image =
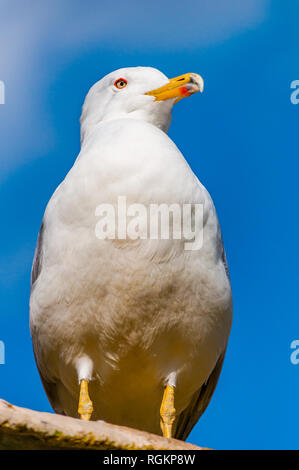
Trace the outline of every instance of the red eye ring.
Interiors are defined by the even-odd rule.
[[[127,80],[123,78],[121,78],[117,79],[114,83],[114,86],[119,89],[121,89],[127,86]]]

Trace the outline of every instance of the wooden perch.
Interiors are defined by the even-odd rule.
[[[105,422],[85,421],[69,417],[43,412],[39,412],[15,406],[3,400],[0,400],[0,450],[7,449],[72,449],[119,450],[204,450],[203,448],[174,439],[166,439],[156,435],[122,426],[109,424]]]

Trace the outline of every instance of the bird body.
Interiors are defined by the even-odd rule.
[[[93,111],[87,109],[83,110],[81,125],[83,134],[81,151],[73,167],[53,195],[46,209],[38,241],[32,273],[32,287],[30,303],[30,326],[37,365],[50,401],[55,411],[76,417],[79,391],[77,382],[85,378],[89,383],[89,391],[93,406],[92,418],[160,434],[159,411],[164,387],[169,384],[175,387],[176,422],[174,436],[185,438],[207,405],[218,379],[230,331],[232,315],[232,297],[219,224],[211,197],[192,171],[181,153],[165,131],[169,124],[170,100],[163,101],[153,123],[153,112],[147,111],[151,118],[145,120],[146,112],[130,111],[130,117],[120,112],[98,122]],[[105,203],[117,207],[120,195],[128,205],[136,203],[148,208],[151,204],[199,204],[203,206],[203,244],[199,250],[185,250],[185,239],[117,238],[99,239],[96,235],[96,206]],[[155,71],[152,88],[167,81]],[[141,217],[138,224],[146,230],[148,219]],[[148,95],[146,104],[153,105],[153,99]],[[194,404],[201,397],[195,409]]]

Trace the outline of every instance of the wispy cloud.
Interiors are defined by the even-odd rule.
[[[184,4],[177,1],[154,1],[146,3],[134,0],[129,2],[105,2],[93,0],[86,2],[72,0],[41,2],[37,0],[19,1],[2,0],[1,8],[0,27],[1,52],[0,57],[0,78],[6,84],[6,105],[0,108],[0,123],[4,137],[1,143],[2,163],[2,176],[6,175],[21,164],[24,164],[36,154],[46,148],[51,138],[51,126],[45,117],[41,120],[42,99],[49,84],[45,67],[47,55],[55,53],[59,59],[64,55],[77,57],[82,50],[95,45],[102,47],[115,47],[140,49],[175,50],[179,48],[196,49],[226,40],[232,36],[257,25],[265,18],[269,5],[269,0],[204,0],[190,1]],[[32,128],[37,138],[34,142]]]

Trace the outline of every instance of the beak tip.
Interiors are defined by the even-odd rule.
[[[204,81],[202,77],[198,74],[194,74],[196,73],[192,74],[193,83],[195,83],[197,85],[198,89],[202,94],[204,90]]]

